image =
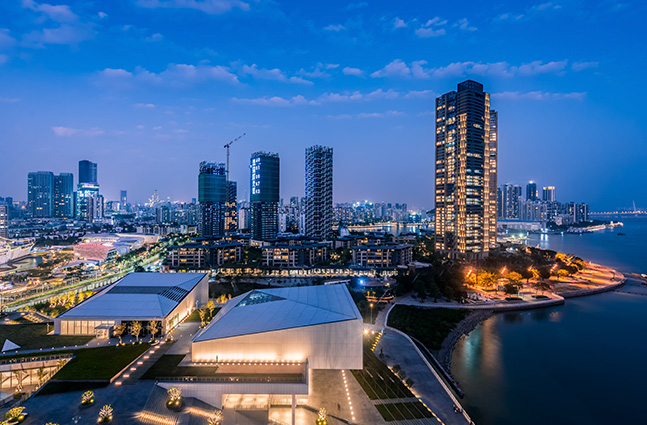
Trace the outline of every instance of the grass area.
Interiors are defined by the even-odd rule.
[[[162,355],[144,374],[141,379],[148,380],[154,380],[158,377],[163,376],[168,376],[168,372],[174,371],[185,356],[186,355]]]
[[[118,347],[112,346],[82,349],[77,351],[76,356],[54,375],[53,380],[109,380],[150,347],[148,343],[129,345]]]
[[[432,414],[421,402],[418,401],[414,402],[397,403],[387,404],[381,404],[375,405],[378,411],[387,422],[394,421],[429,418],[434,416]]]
[[[413,306],[397,305],[390,312],[388,323],[389,326],[396,328],[417,339],[426,346],[429,350],[439,350],[443,341],[455,326],[470,313],[466,310],[457,309],[427,308],[422,308]]]
[[[353,370],[352,373],[367,395],[371,400],[380,399],[404,398],[415,397],[412,393],[392,371],[381,361],[380,361],[367,344],[364,345],[364,368],[361,370]]]
[[[44,396],[54,394],[64,393],[68,392],[83,391],[92,390],[105,387],[108,385],[108,382],[61,382],[49,381],[38,393],[36,396]]]
[[[47,335],[47,324],[20,324],[16,325],[0,325],[0,344],[4,344],[4,340],[8,339],[21,347],[21,349],[32,349],[47,348],[79,345],[83,345],[93,339],[93,336],[75,336],[53,335]],[[49,331],[53,330],[53,325],[49,324]]]

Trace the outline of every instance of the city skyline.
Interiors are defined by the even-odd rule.
[[[560,188],[562,200],[587,200],[595,211],[647,204],[640,182],[645,131],[639,120],[644,89],[623,76],[645,65],[634,31],[638,31],[644,4],[599,2],[582,12],[576,3],[505,2],[493,8],[477,3],[458,11],[448,5],[393,6],[383,2],[329,3],[325,9],[313,4],[222,2],[142,2],[97,5],[75,2],[60,6],[31,1],[3,3],[0,37],[0,111],[3,115],[3,153],[14,159],[0,170],[0,193],[21,201],[27,198],[22,176],[32,171],[74,172],[76,161],[86,158],[101,165],[101,183],[106,199],[118,199],[120,189],[128,190],[133,201],[146,199],[154,189],[185,202],[196,196],[194,168],[203,160],[224,162],[224,143],[245,132],[249,135],[231,149],[231,181],[246,181],[248,155],[261,149],[281,154],[282,195],[303,195],[301,156],[304,148],[318,143],[336,149],[335,181],[351,183],[335,185],[334,202],[398,200],[419,208],[433,208],[433,180],[427,170],[433,163],[433,99],[469,77],[487,85],[502,115],[499,125],[500,181],[523,185],[530,179]],[[392,183],[393,172],[412,184],[403,187]],[[623,149],[611,149],[608,140],[622,140]],[[263,37],[248,34],[247,27],[254,26]],[[622,173],[607,173],[609,167],[622,166]],[[243,184],[238,197],[250,197]],[[538,30],[544,35],[541,44],[534,39]],[[192,31],[186,31],[185,22],[191,22]]]

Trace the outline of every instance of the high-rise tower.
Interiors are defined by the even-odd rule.
[[[535,182],[531,181],[526,185],[526,200],[533,201],[534,201],[538,200],[537,185]]]
[[[542,188],[542,200],[546,202],[555,202],[556,200],[556,190],[554,186],[548,186]]]
[[[491,189],[492,180],[491,171],[496,172],[497,155],[491,151],[491,138],[496,135],[496,129],[490,129],[493,122],[489,93],[484,92],[482,84],[469,80],[459,83],[457,90],[444,94],[436,99],[436,151],[435,174],[435,248],[453,258],[463,254],[472,257],[483,257],[496,242],[496,198],[492,199],[496,193],[496,186]]]
[[[59,218],[72,218],[74,215],[74,181],[72,173],[60,173],[59,175],[55,175],[53,181],[54,185],[53,192],[53,216]]]
[[[250,227],[252,240],[265,240],[277,238],[278,230],[278,205],[280,198],[279,194],[280,180],[280,160],[278,154],[265,152],[257,152],[251,155],[250,165],[251,179],[250,178],[251,187],[250,194],[251,214]]]
[[[87,160],[81,160],[79,163],[79,181],[76,192],[75,215],[77,220],[92,222],[96,219],[102,217],[103,207],[103,203],[99,193],[99,186],[97,176],[97,164]]]
[[[237,231],[238,227],[237,200],[237,182],[233,181],[229,181],[226,185],[227,196],[226,200],[225,211],[225,233],[234,233]]]
[[[97,163],[94,163],[88,160],[80,160],[79,163],[79,183],[87,183],[98,184],[97,175]]]
[[[226,191],[226,175],[224,163],[217,163],[201,162],[199,168],[198,186],[199,218],[198,231],[201,237],[216,237],[223,236],[225,232],[225,213]]]
[[[306,236],[330,240],[332,237],[333,211],[333,149],[329,147],[319,146],[313,146],[306,149],[305,164],[305,196],[306,200],[305,223]]]
[[[32,218],[45,218],[52,217],[53,207],[54,173],[47,171],[39,171],[37,172],[30,172],[28,175],[28,210]]]

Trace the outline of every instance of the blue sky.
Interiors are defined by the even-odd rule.
[[[99,182],[107,199],[117,199],[119,189],[128,189],[131,201],[144,200],[157,188],[162,198],[188,200],[196,196],[198,163],[203,160],[225,161],[224,143],[244,132],[248,134],[231,148],[232,179],[239,181],[239,198],[248,197],[249,155],[261,149],[281,154],[281,197],[303,196],[304,149],[312,144],[325,144],[335,148],[335,202],[358,200],[401,202],[420,208],[433,207],[434,96],[455,89],[457,82],[470,78],[483,83],[499,113],[500,182],[524,184],[532,178],[540,185],[555,185],[560,201],[589,201],[595,210],[647,204],[645,100],[647,93],[642,78],[646,66],[647,9],[642,1],[517,1],[323,2],[244,0],[165,0],[49,2],[5,0],[0,5],[0,195],[26,200],[26,176],[29,171],[77,172],[77,161],[85,158],[99,163]]]

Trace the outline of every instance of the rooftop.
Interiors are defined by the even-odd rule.
[[[346,286],[342,285],[325,285],[321,286],[293,287],[254,290],[234,298],[218,313],[211,323],[194,337],[192,341],[197,342],[286,329],[324,324],[357,319],[361,321],[361,316]]]
[[[61,315],[60,319],[120,319],[143,319],[154,318],[161,319],[167,316],[195,287],[205,275],[204,273],[131,273],[72,309]]]

